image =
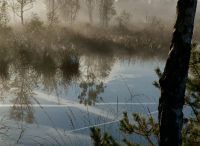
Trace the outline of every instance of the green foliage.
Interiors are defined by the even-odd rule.
[[[188,81],[187,88],[187,92],[186,97],[185,104],[191,107],[192,111],[193,112],[191,117],[187,119],[187,121],[185,124],[183,131],[183,145],[185,146],[189,145],[198,146],[200,145],[200,58],[200,54],[199,49],[196,44],[191,55],[190,68],[191,75]]]
[[[200,144],[200,123],[191,119],[189,119],[189,120],[185,126],[183,130],[183,146],[199,146]]]
[[[150,114],[149,117],[147,119],[142,116],[138,114],[133,114],[133,117],[134,121],[132,124],[129,120],[128,115],[127,113],[124,113],[124,117],[123,118],[120,122],[120,130],[124,133],[129,135],[134,134],[140,135],[140,136],[144,137],[147,141],[149,146],[156,146],[158,142],[159,132],[159,127],[158,123],[154,120],[152,116]],[[91,131],[91,137],[95,146],[103,146],[102,143],[105,142],[112,142],[110,146],[115,146],[122,145],[124,144],[118,143],[110,136],[106,133],[103,136],[100,129],[96,128],[92,128]],[[128,146],[140,146],[140,144],[135,143],[126,138],[124,138],[123,143]],[[154,142],[153,139],[157,138],[157,143]]]
[[[114,140],[112,136],[111,137],[108,133],[104,133],[102,136],[101,130],[97,128],[91,128],[91,137],[93,140],[93,145],[96,146],[120,146],[120,144],[119,144]]]
[[[155,71],[159,79],[161,78],[162,74],[161,70],[159,69],[161,68],[156,68]],[[161,88],[159,82],[158,81],[154,81],[153,84],[156,88],[160,89]]]
[[[123,118],[120,122],[120,130],[125,133],[128,134],[135,134],[139,135],[143,137],[147,140],[148,144],[152,146],[157,145],[155,144],[154,143],[153,138],[157,138],[157,142],[158,142],[159,132],[159,126],[157,122],[156,122],[150,114],[148,118],[145,118],[142,116],[136,113],[133,114],[134,123],[133,124],[129,122],[128,114],[126,113],[124,113],[124,117]],[[125,139],[126,143],[131,143],[130,141],[126,140]]]

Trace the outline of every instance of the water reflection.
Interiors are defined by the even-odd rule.
[[[8,53],[5,49],[0,49],[0,77],[5,79],[9,78],[8,77],[9,72],[8,74],[9,71],[9,61],[10,61]]]
[[[18,46],[22,49],[17,49],[12,53],[5,50],[1,48],[0,66],[1,88],[1,101],[14,104],[10,110],[10,118],[20,121],[29,123],[33,123],[34,119],[34,111],[31,105],[37,102],[34,97],[35,95],[34,90],[44,87],[48,92],[52,92],[55,89],[62,84],[70,84],[72,80],[77,78],[79,75],[79,58],[72,52],[64,50],[58,51],[46,50],[38,52],[32,49],[25,49],[29,46]],[[8,99],[5,97],[8,96]]]
[[[125,64],[133,63],[135,60],[134,56],[113,55],[109,56],[105,56],[94,54],[86,54],[81,56],[73,49],[69,50],[63,49],[51,50],[53,49],[46,49],[40,50],[34,49],[29,46],[19,45],[16,50],[9,51],[0,48],[0,97],[2,105],[8,105],[9,108],[7,116],[9,120],[21,123],[20,130],[16,137],[16,141],[19,143],[23,143],[28,140],[25,138],[28,137],[27,133],[29,133],[28,129],[32,130],[35,123],[37,126],[46,126],[48,122],[52,130],[56,130],[55,139],[60,139],[63,145],[65,145],[62,139],[66,139],[67,134],[59,129],[69,129],[72,131],[75,129],[79,129],[83,127],[97,124],[118,118],[121,112],[113,106],[103,107],[97,103],[102,103],[114,100],[112,99],[106,98],[105,94],[109,89],[110,94],[119,93],[108,87],[112,82],[107,83],[111,75],[115,73],[111,72],[118,62],[126,62]],[[77,93],[72,95],[73,97],[68,100],[67,97],[67,91],[74,87]],[[59,113],[66,110],[68,114],[64,113],[56,115],[50,107],[51,107]],[[55,119],[51,119],[51,116],[60,116]],[[58,108],[59,106],[68,107],[65,109]],[[57,103],[52,97],[58,98]],[[39,139],[31,137],[35,140],[42,139],[42,135]],[[46,114],[41,116],[42,110]],[[38,110],[35,105],[40,108],[40,113]],[[77,133],[78,137],[83,133]],[[44,118],[46,116],[48,117],[45,122]],[[141,108],[134,108],[141,111]],[[47,139],[52,138],[51,134]],[[48,112],[53,112],[50,116]],[[122,87],[127,89],[123,84]],[[118,125],[114,125],[115,129]],[[31,142],[27,142],[29,146]],[[52,121],[57,121],[56,124]],[[89,141],[88,137],[85,138]],[[79,119],[76,117],[82,117]],[[116,117],[116,112],[118,116]],[[8,127],[12,125],[11,123]],[[121,108],[122,106],[117,107]]]
[[[79,96],[78,97],[80,101],[81,105],[83,103],[86,105],[95,105],[95,103],[99,100],[103,101],[103,98],[99,95],[104,92],[104,88],[106,87],[103,82],[97,81],[97,80],[94,74],[91,73],[87,75],[87,80],[81,82],[80,84],[81,92]]]

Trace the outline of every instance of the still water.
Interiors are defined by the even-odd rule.
[[[9,75],[1,79],[1,91],[0,95],[1,99],[0,112],[0,143],[4,145],[22,145],[26,146],[49,145],[63,145],[61,146],[76,145],[87,146],[92,145],[90,137],[90,128],[94,126],[101,128],[104,132],[108,132],[113,135],[116,139],[122,139],[123,137],[118,129],[120,119],[122,118],[123,112],[127,111],[130,114],[136,112],[146,115],[150,112],[156,117],[157,113],[158,100],[160,92],[152,84],[157,78],[154,69],[158,67],[163,68],[163,61],[155,58],[144,60],[140,58],[112,57],[92,56],[81,56],[78,71],[74,71],[72,67],[65,75],[59,69],[51,70],[49,63],[45,70],[35,72],[33,68],[18,64],[10,65],[8,71]],[[133,137],[137,142],[142,143],[143,139]]]

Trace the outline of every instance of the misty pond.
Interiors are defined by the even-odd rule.
[[[92,144],[90,136],[90,128],[94,126],[100,128],[105,132],[111,133],[115,138],[119,139],[123,138],[119,130],[119,120],[122,118],[123,112],[128,111],[129,114],[137,112],[147,116],[150,111],[152,115],[157,116],[157,105],[160,92],[152,84],[157,78],[155,68],[159,67],[163,68],[163,60],[155,57],[146,59],[139,56],[114,56],[92,55],[83,55],[78,58],[71,56],[71,64],[67,58],[57,67],[59,60],[55,61],[47,54],[31,61],[32,56],[25,51],[21,50],[16,57],[15,61],[11,63],[0,60],[1,66],[0,70],[1,78],[1,91],[0,95],[1,99],[0,112],[0,131],[3,135],[0,140],[3,145],[27,145],[31,146],[38,145],[83,145],[87,146]],[[130,138],[143,144],[144,139],[134,136]]]
[[[158,133],[156,129],[159,124],[154,124],[153,119],[157,122],[160,90],[153,85],[158,79],[155,69],[159,68],[163,70],[167,56],[176,15],[176,0],[0,0],[0,146],[92,146],[93,144],[91,133],[93,127],[99,128],[103,134],[108,133],[118,142],[123,143],[124,138],[133,142],[143,145],[148,145],[147,138],[158,146]],[[148,135],[138,136],[137,133],[127,135],[120,130],[120,122],[125,111],[130,119],[130,123],[137,125],[137,120],[134,120],[133,112],[140,114],[144,117],[153,118],[148,121],[143,120],[141,125],[146,125],[146,133],[154,131],[153,135]],[[200,37],[200,16],[198,13],[194,40],[199,43]],[[149,124],[153,129],[148,129]],[[191,138],[195,130],[192,130]]]

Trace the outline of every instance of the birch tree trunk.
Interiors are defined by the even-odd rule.
[[[163,75],[160,80],[161,92],[161,97],[159,103],[159,113],[160,135],[160,141],[159,146],[182,146],[182,137],[183,117],[183,113],[184,99],[188,74],[189,65],[191,50],[191,44],[193,33],[194,20],[195,18],[197,4],[197,0],[178,0],[177,9],[177,20],[175,26],[175,30],[173,36],[172,43],[170,51]]]

